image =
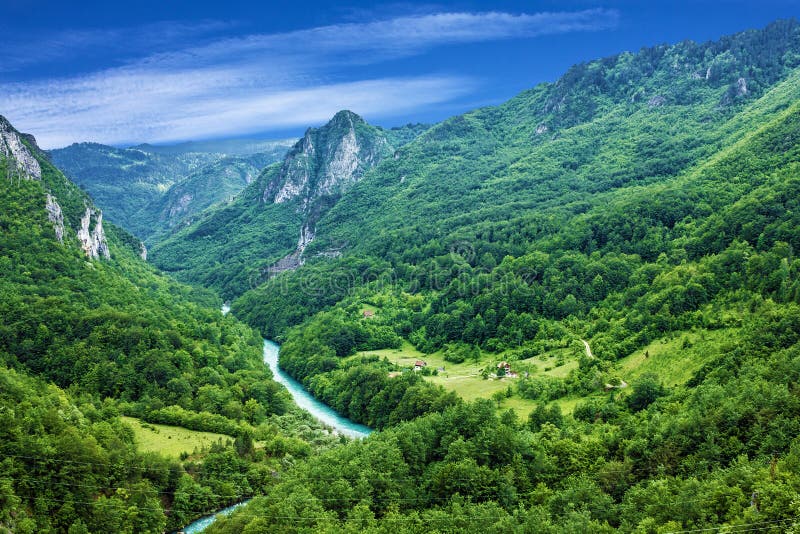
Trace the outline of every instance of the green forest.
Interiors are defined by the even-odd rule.
[[[2,419],[0,447],[0,532],[160,532],[179,528],[190,520],[256,493],[266,480],[285,467],[285,458],[300,458],[339,442],[309,417],[299,412],[282,386],[272,381],[269,369],[262,363],[262,340],[252,329],[219,312],[220,299],[210,292],[184,286],[165,277],[138,258],[138,241],[121,229],[105,223],[112,259],[87,260],[72,228],[89,199],[50,164],[34,145],[26,146],[42,166],[42,181],[15,179],[14,160],[5,157],[1,165],[0,243],[2,271],[0,278],[0,415]],[[230,439],[202,449],[188,450],[178,459],[138,450],[132,429],[120,416],[228,435]],[[52,192],[62,204],[65,226],[63,243],[59,243],[45,208],[45,191]]]
[[[798,404],[796,392],[798,297],[796,186],[800,129],[796,72],[797,23],[788,22],[703,45],[691,43],[647,49],[574,67],[555,84],[538,87],[496,108],[484,109],[440,123],[373,170],[321,219],[310,252],[346,245],[341,259],[312,261],[245,294],[233,303],[233,313],[283,343],[281,364],[317,396],[350,418],[385,430],[367,441],[330,452],[232,518],[214,530],[227,533],[283,520],[282,529],[404,531],[671,532],[727,526],[784,532],[797,517]],[[529,372],[484,401],[462,402],[445,380],[430,379],[386,358],[406,340],[422,353],[456,364],[472,357],[486,369],[503,360]],[[558,378],[537,362],[552,365],[567,357],[576,363]],[[655,373],[632,371],[626,364],[637,351]],[[508,397],[532,404],[525,418],[509,410]],[[579,340],[587,340],[592,355],[585,355]],[[367,319],[361,312],[366,306],[377,311]],[[352,464],[369,473],[346,472]],[[306,504],[287,509],[293,498]]]
[[[231,202],[211,208],[155,248],[156,263],[180,282],[139,259],[138,240],[122,228],[104,222],[112,258],[89,260],[74,234],[89,198],[62,175],[27,137],[25,143],[42,167],[42,180],[14,179],[14,159],[0,157],[0,464],[0,532],[162,532],[252,496],[250,503],[215,521],[206,532],[482,532],[629,532],[633,533],[796,532],[800,515],[800,327],[800,197],[800,23],[790,19],[707,43],[661,45],[573,66],[555,83],[541,84],[496,107],[484,108],[434,124],[383,130],[343,111],[326,127],[309,130],[306,138],[329,149],[312,161],[299,141],[283,162],[270,165]],[[352,122],[362,150],[355,179],[315,197],[284,203],[267,201],[294,165],[313,165],[311,192],[335,155],[343,116]],[[281,342],[280,367],[336,412],[377,431],[356,441],[331,432],[296,406],[262,360],[262,337]],[[171,456],[144,449],[140,436],[167,432],[159,425],[228,436],[209,446]],[[267,267],[295,251],[302,227],[315,230],[296,267],[272,274]],[[66,229],[60,244],[44,206],[48,192],[62,204]],[[218,312],[223,300],[233,299],[231,315]]]

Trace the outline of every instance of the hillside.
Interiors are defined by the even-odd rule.
[[[319,397],[352,419],[386,429],[362,446],[349,446],[312,460],[237,517],[219,524],[217,532],[231,532],[262,521],[292,531],[304,512],[277,513],[279,504],[303,496],[315,511],[311,528],[321,529],[430,530],[573,532],[655,532],[759,529],[778,532],[796,523],[797,459],[800,412],[796,394],[800,284],[796,198],[800,137],[800,24],[790,20],[709,43],[660,46],[576,66],[554,84],[539,86],[496,108],[483,109],[439,123],[367,173],[319,221],[307,256],[337,247],[340,258],[322,256],[243,295],[233,303],[233,313],[283,343],[281,365]],[[450,379],[474,366],[478,368],[469,389]]]
[[[667,250],[671,229],[685,217],[707,216],[711,205],[698,202],[691,213],[665,213],[668,209],[652,205],[638,218],[615,219],[601,228],[586,221],[586,212],[604,212],[612,199],[636,196],[646,202],[651,194],[759,127],[796,99],[791,50],[798,48],[796,23],[781,22],[759,32],[750,32],[703,45],[689,43],[648,49],[575,67],[556,84],[540,86],[497,108],[484,109],[440,123],[365,176],[317,225],[316,240],[308,246],[307,257],[336,247],[344,252],[341,261],[321,260],[292,276],[248,294],[233,308],[269,336],[280,335],[284,324],[293,324],[344,296],[351,284],[330,283],[332,290],[306,294],[287,305],[285,291],[273,293],[269,288],[303,287],[303,278],[366,281],[384,276],[410,291],[456,292],[485,290],[480,274],[489,274],[508,256],[519,258],[537,251],[549,254],[548,265],[566,251],[589,258],[597,252],[606,258],[600,272],[631,273],[626,255],[638,255],[639,261],[652,262]],[[538,288],[553,287],[537,311],[552,319],[567,317],[572,308],[584,313],[605,295],[586,291],[593,279],[542,280],[545,259],[533,254],[533,260],[517,262],[533,272],[525,277]],[[469,322],[483,311],[467,311],[450,330],[457,338]],[[760,73],[746,84],[751,89],[737,96],[742,72]],[[512,307],[495,307],[494,331]],[[609,274],[605,292],[626,282]],[[733,200],[709,190],[710,203]],[[451,284],[465,270],[467,279]],[[572,295],[566,308],[559,309],[568,295]],[[442,337],[432,347],[442,346]]]
[[[106,211],[111,220],[143,239],[154,242],[163,234],[168,234],[170,229],[216,203],[229,199],[239,192],[269,164],[282,158],[293,141],[230,140],[214,142],[196,142],[170,146],[141,145],[129,148],[116,148],[95,143],[77,143],[65,148],[48,151],[53,163],[92,196]]]
[[[290,451],[299,456],[310,450],[310,445],[277,428],[298,425],[288,393],[274,381],[262,360],[262,340],[252,329],[219,313],[220,300],[210,292],[184,287],[159,273],[139,259],[140,241],[108,222],[90,198],[55,168],[30,136],[21,134],[0,116],[0,262],[0,436],[0,492],[0,531],[22,532],[111,531],[159,532],[181,526],[185,521],[251,494],[263,470],[280,469],[279,458]],[[138,450],[133,431],[118,417],[122,413],[148,421],[225,434],[231,438],[211,448],[198,444],[190,458],[169,459]],[[264,443],[258,453],[252,450],[253,438]],[[307,435],[318,438],[324,433],[307,428]]]
[[[157,266],[183,280],[215,289],[226,299],[237,296],[280,272],[296,268],[305,261],[304,251],[314,238],[317,221],[373,167],[393,154],[395,150],[427,129],[425,125],[413,125],[387,130],[369,125],[360,116],[348,111],[340,111],[323,127],[308,129],[303,138],[292,147],[281,163],[270,166],[232,202],[202,214],[192,225],[176,233],[153,248],[151,259]],[[337,255],[335,246],[318,253],[325,255]]]

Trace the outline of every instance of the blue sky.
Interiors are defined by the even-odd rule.
[[[373,123],[388,126],[417,122],[433,122],[481,106],[497,104],[538,83],[556,80],[571,64],[646,46],[689,39],[704,41],[741,30],[762,27],[774,19],[800,16],[800,1],[781,0],[659,1],[527,1],[402,3],[293,1],[289,2],[142,0],[132,3],[103,1],[0,0],[0,34],[4,39],[0,61],[0,112],[20,129],[34,134],[45,149],[82,140],[120,145],[248,136],[270,138],[298,136],[309,126],[319,125],[343,107],[357,112]]]

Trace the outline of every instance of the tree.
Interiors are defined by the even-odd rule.
[[[626,398],[626,403],[631,410],[635,412],[640,411],[646,408],[658,398],[666,394],[666,390],[654,374],[645,374],[633,385],[631,394]]]

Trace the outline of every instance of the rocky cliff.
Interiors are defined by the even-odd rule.
[[[15,177],[23,179],[41,179],[41,168],[38,162],[26,145],[24,144],[20,135],[3,116],[0,116],[0,153],[7,161],[14,162],[9,171],[9,177],[13,178]]]
[[[339,112],[325,125],[319,128],[309,128],[302,139],[294,145],[275,174],[267,181],[261,200],[266,203],[296,203],[298,212],[303,214],[303,222],[296,250],[269,268],[272,274],[295,268],[302,264],[302,255],[308,245],[314,238],[316,222],[339,198],[371,168],[395,152],[388,139],[385,130],[371,126],[358,115],[350,111],[344,110]]]
[[[4,162],[9,180],[43,180],[42,164],[39,159],[49,165],[45,155],[38,147],[33,136],[22,134],[15,129],[6,118],[0,115],[0,162]],[[90,259],[102,258],[110,259],[110,252],[102,223],[102,211],[93,206],[90,199],[84,194],[82,201],[84,209],[79,226],[74,231],[81,248]],[[55,238],[64,245],[66,230],[64,211],[53,191],[48,191],[43,199],[44,207],[53,226]],[[52,184],[48,182],[43,184],[47,190],[51,189]],[[61,174],[56,171],[57,179],[65,180]]]
[[[263,196],[264,202],[282,203],[296,201],[305,211],[322,197],[339,196],[363,176],[364,172],[392,153],[393,149],[382,130],[368,125],[358,114],[345,110],[338,112],[325,126],[318,128],[309,128],[302,139],[295,144],[286,156],[277,175],[267,183]]]
[[[77,235],[83,250],[90,259],[98,258],[102,256],[106,259],[110,259],[110,253],[106,239],[102,223],[102,211],[93,207],[87,206],[83,216],[81,217],[80,226],[77,231]]]

